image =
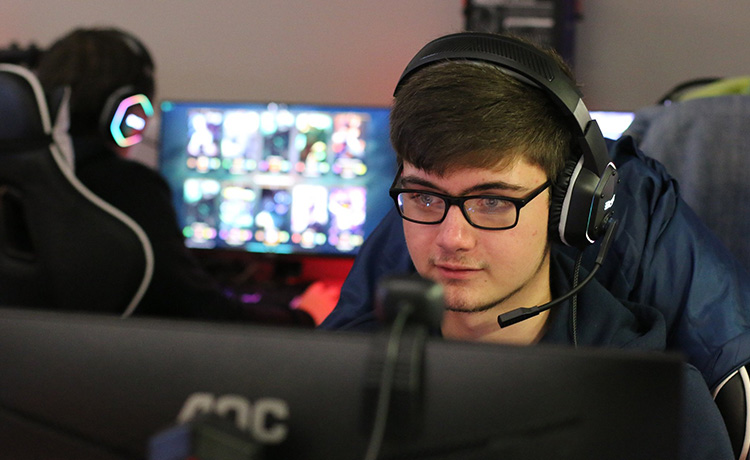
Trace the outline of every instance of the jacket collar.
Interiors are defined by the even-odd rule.
[[[571,299],[553,307],[548,324],[548,329],[540,343],[573,345],[574,328],[579,346],[587,346],[663,350],[666,345],[666,327],[664,318],[656,308],[617,299],[598,282],[595,278],[578,293],[578,303],[576,319],[573,315]],[[563,295],[571,289],[575,261],[553,245],[550,271],[551,285],[553,297]],[[581,281],[589,272],[582,266],[578,277]]]

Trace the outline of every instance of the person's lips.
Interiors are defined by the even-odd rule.
[[[471,277],[482,270],[479,268],[462,264],[446,263],[436,263],[435,267],[442,277],[452,279],[463,279]]]

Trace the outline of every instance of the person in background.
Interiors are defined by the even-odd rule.
[[[154,170],[139,162],[128,159],[128,154],[146,128],[155,91],[155,65],[145,45],[132,34],[116,28],[78,28],[66,34],[41,53],[35,71],[47,94],[66,87],[70,90],[70,133],[75,154],[75,172],[80,181],[94,193],[132,218],[142,227],[150,240],[155,255],[155,270],[150,286],[133,314],[155,316],[230,321],[287,322],[311,324],[303,312],[254,308],[228,296],[214,278],[207,273],[185,246],[171,199],[171,191],[165,180]],[[111,121],[118,104],[124,101],[133,104],[135,117],[129,121],[131,132],[117,132]]]

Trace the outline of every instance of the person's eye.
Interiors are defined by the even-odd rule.
[[[435,205],[440,200],[436,197],[432,195],[424,193],[416,192],[409,192],[407,195],[407,199],[415,205],[422,207],[430,207]]]
[[[504,199],[497,197],[485,197],[478,200],[477,201],[475,209],[477,211],[488,213],[495,213],[506,212],[515,208],[513,203]]]
[[[419,202],[425,206],[432,206],[437,200],[437,198],[431,195],[426,194],[422,193],[423,194],[419,194]]]

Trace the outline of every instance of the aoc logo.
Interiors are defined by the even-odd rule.
[[[177,422],[181,424],[188,422],[201,414],[212,413],[234,420],[237,427],[241,430],[247,432],[257,441],[267,444],[277,444],[282,442],[288,437],[288,427],[286,423],[289,417],[289,407],[286,401],[274,398],[259,398],[253,403],[246,398],[238,395],[216,395],[209,393],[193,393],[186,400],[177,418]]]

